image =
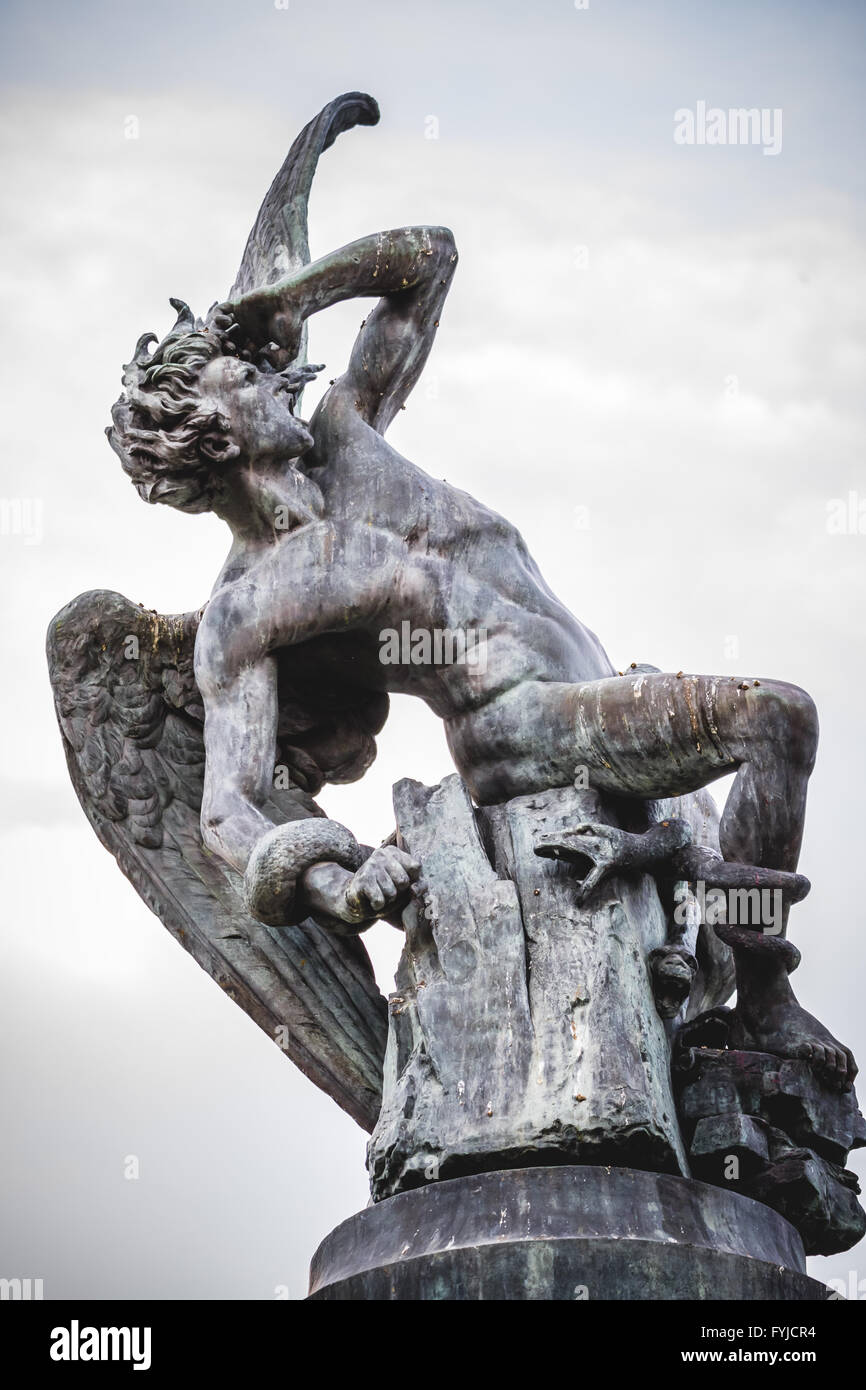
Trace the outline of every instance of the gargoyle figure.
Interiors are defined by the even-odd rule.
[[[151,352],[152,334],[141,339],[125,372],[108,439],[142,498],[190,512],[213,510],[232,530],[231,549],[203,611],[172,620],[150,616],[117,596],[83,595],[57,617],[48,635],[52,677],[75,785],[95,826],[146,897],[204,957],[240,937],[225,987],[269,997],[268,1025],[284,1023],[293,1056],[365,1124],[375,1112],[375,1071],[383,1043],[381,1009],[356,933],[406,902],[420,867],[394,844],[368,850],[310,801],[323,782],[357,779],[373,758],[390,691],[417,695],[443,720],[455,765],[479,806],[570,784],[579,765],[599,792],[639,803],[671,798],[674,817],[693,826],[710,861],[795,874],[818,735],[815,707],[803,689],[776,680],[615,669],[597,638],[554,598],[514,526],[465,493],[425,473],[386,443],[385,431],[417,382],[432,345],[458,258],[452,234],[445,227],[417,226],[378,232],[309,263],[305,202],[318,155],[342,130],[379,119],[373,99],[355,92],[334,101],[299,137],[264,202],[230,296],[198,321],[180,300],[176,325]],[[740,1026],[755,1050],[810,1057],[823,1074],[850,1083],[854,1059],[788,995],[765,1017],[761,997],[740,994]],[[333,380],[308,424],[296,413],[304,383],[316,373],[304,360],[308,318],[347,299],[376,299],[361,327],[345,371]],[[380,658],[382,634],[409,621],[414,630],[484,633],[484,660],[385,665]],[[696,791],[732,771],[737,774],[720,823]],[[342,972],[356,1001],[351,1019],[328,1000],[334,973]],[[126,659],[124,638],[138,634],[139,660]],[[189,818],[200,809],[201,843]]]

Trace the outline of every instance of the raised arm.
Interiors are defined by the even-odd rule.
[[[350,394],[353,405],[372,426],[382,433],[415,385],[430,351],[457,260],[453,236],[446,227],[399,228],[363,238],[307,266],[291,276],[218,307],[218,311],[231,313],[251,340],[263,346],[272,340],[293,354],[298,348],[304,321],[313,314],[342,301],[358,297],[381,297],[363,325],[353,349],[347,371],[336,384],[335,390]]]

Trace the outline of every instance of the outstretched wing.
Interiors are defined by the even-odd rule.
[[[308,201],[312,181],[320,154],[333,144],[338,135],[359,124],[374,125],[379,121],[379,108],[374,98],[362,92],[351,92],[335,98],[301,132],[292,145],[262,204],[246,245],[240,267],[229,297],[234,299],[247,292],[271,284],[308,264],[310,260],[308,236]],[[307,329],[305,323],[299,354],[292,365],[299,366],[306,362]]]
[[[387,1033],[387,1012],[362,941],[358,938],[331,936],[309,919],[296,927],[271,928],[254,920],[244,909],[241,878],[202,844],[199,823],[204,771],[203,710],[193,671],[194,642],[201,612],[168,617],[144,609],[115,593],[95,590],[72,601],[51,621],[46,648],[57,712],[72,782],[94,830],[148,905],[229,996],[282,1047],[303,1072],[369,1131],[380,1109],[382,1065]],[[324,815],[311,797],[329,771],[321,766],[321,749],[337,747],[345,764],[366,765],[383,712],[377,707],[363,711],[350,697],[350,719],[342,725],[337,707],[319,727],[288,690],[281,695],[283,717],[276,761],[286,769],[283,788],[275,787],[269,812],[276,821]]]

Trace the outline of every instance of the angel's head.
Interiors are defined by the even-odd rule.
[[[306,366],[278,372],[267,362],[258,367],[247,353],[240,355],[229,330],[197,321],[183,301],[172,300],[179,317],[170,333],[149,353],[155,335],[147,334],[138,340],[132,361],[124,366],[123,393],[112,409],[112,425],[105,430],[110,443],[144,501],[165,503],[190,513],[210,510],[226,485],[233,468],[296,459],[314,444],[306,424],[293,414],[293,403],[317,369]]]

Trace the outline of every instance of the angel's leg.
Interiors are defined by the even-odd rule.
[[[803,830],[807,785],[817,752],[818,724],[813,701],[799,687],[776,681],[655,673],[612,677],[572,687],[557,687],[563,715],[575,734],[575,761],[587,764],[592,784],[620,795],[659,798],[689,793],[734,770],[737,775],[719,827],[720,846],[724,859],[793,872],[797,866]]]
[[[720,848],[726,860],[792,872],[796,869],[802,837],[808,779],[814,765],[818,735],[817,716],[811,699],[798,687],[775,681],[650,674],[609,678],[574,688],[570,703],[581,750],[596,786],[621,794],[661,798],[690,791],[736,768],[736,777],[720,824]],[[731,1042],[736,1048],[807,1059],[829,1084],[850,1087],[857,1070],[852,1054],[798,1003],[787,978],[800,954],[780,938],[784,930],[777,936],[738,927],[719,927],[719,935],[731,945],[735,959],[738,999],[732,1019]]]

